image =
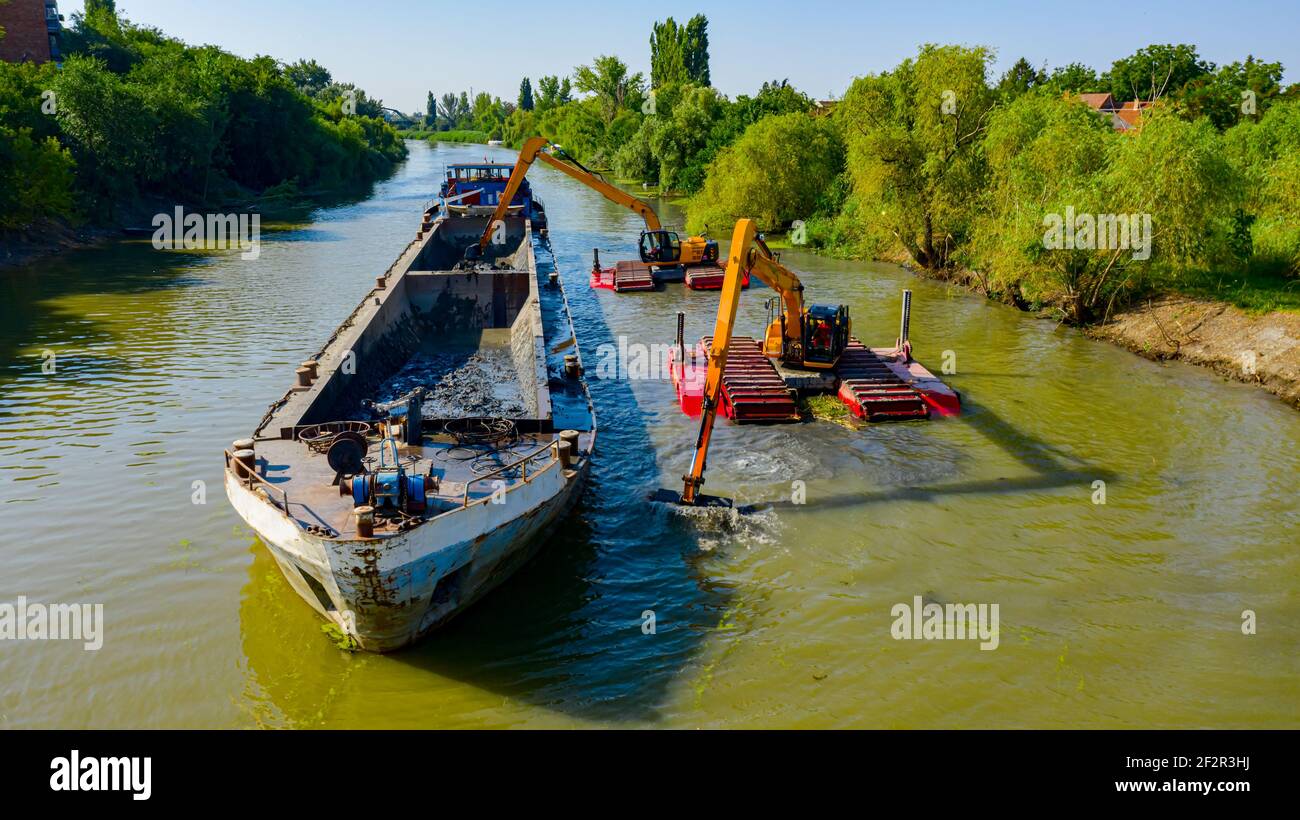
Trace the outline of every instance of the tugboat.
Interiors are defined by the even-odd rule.
[[[446,212],[455,216],[490,216],[500,201],[515,165],[506,163],[485,163],[461,163],[448,166],[439,191],[440,203]],[[528,181],[524,180],[506,211],[511,216],[521,216],[530,220],[532,230],[542,232],[548,228],[544,204],[541,199],[535,196]]]
[[[501,218],[496,239],[485,254],[467,262],[465,248],[488,228],[492,218],[429,207],[418,234],[316,355],[297,369],[295,383],[267,412],[250,437],[225,451],[225,487],[232,506],[261,538],[296,592],[359,649],[386,653],[420,640],[490,592],[533,556],[581,496],[595,446],[596,424],[566,299],[548,242],[530,218],[540,203],[526,192],[520,212]],[[490,197],[485,184],[499,166],[453,166],[445,188],[450,200],[468,184]]]

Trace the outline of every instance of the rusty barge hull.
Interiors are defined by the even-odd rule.
[[[427,214],[418,235],[317,354],[299,369],[297,384],[269,409],[253,438],[239,442],[226,453],[225,489],[233,507],[260,537],[299,596],[362,649],[385,653],[418,641],[484,597],[539,551],[548,535],[580,499],[595,448],[596,427],[567,304],[546,237],[535,236],[527,219],[507,217],[505,243],[493,247],[486,264],[465,268],[462,251],[484,231],[485,218]],[[411,378],[438,381],[427,386],[455,404],[463,373],[453,368],[406,377],[419,357],[471,360],[491,353],[509,378],[491,373],[488,386],[499,392],[506,381],[510,397],[490,419],[470,418],[440,399],[432,413],[418,407],[400,421],[375,400]],[[404,490],[400,504],[374,489],[391,464],[376,456],[376,449],[397,453]],[[340,471],[333,445],[349,435],[366,441],[364,465]],[[461,437],[457,431],[489,423],[496,437],[489,442]]]

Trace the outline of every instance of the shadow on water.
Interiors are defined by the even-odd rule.
[[[946,483],[906,485],[878,492],[820,495],[801,504],[803,509],[837,509],[900,501],[931,501],[953,496],[992,494],[1003,495],[1086,485],[1099,480],[1113,485],[1119,478],[1112,470],[1091,466],[1013,425],[986,405],[964,400],[960,420],[1007,454],[1032,471],[1032,475]],[[778,509],[795,506],[789,499],[758,504],[759,508]]]

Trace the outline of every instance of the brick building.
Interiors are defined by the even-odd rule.
[[[57,0],[12,0],[5,4],[0,4],[0,27],[6,32],[0,40],[0,60],[11,62],[31,61],[39,63],[62,60],[59,45],[59,39],[62,32],[61,18],[57,6]]]

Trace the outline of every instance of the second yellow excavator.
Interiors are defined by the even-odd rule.
[[[479,258],[490,244],[496,223],[503,218],[533,162],[539,159],[600,193],[611,201],[631,209],[642,217],[646,227],[639,240],[639,254],[642,262],[652,267],[716,265],[719,257],[718,242],[707,237],[695,236],[682,239],[677,232],[665,229],[651,206],[608,182],[597,173],[588,169],[544,138],[536,137],[526,141],[519,152],[519,156],[494,213],[478,243],[467,249],[467,258]]]
[[[804,306],[802,282],[770,250],[751,219],[740,219],[736,226],[729,251],[715,327],[710,344],[701,405],[701,425],[690,470],[684,477],[684,488],[679,496],[669,491],[660,491],[658,498],[686,505],[731,505],[728,500],[700,495],[708,451],[720,402],[744,274],[747,270],[776,291],[782,302],[781,315],[769,323],[763,344],[763,353],[789,367],[820,370],[835,368],[848,347],[851,331],[848,306]]]

